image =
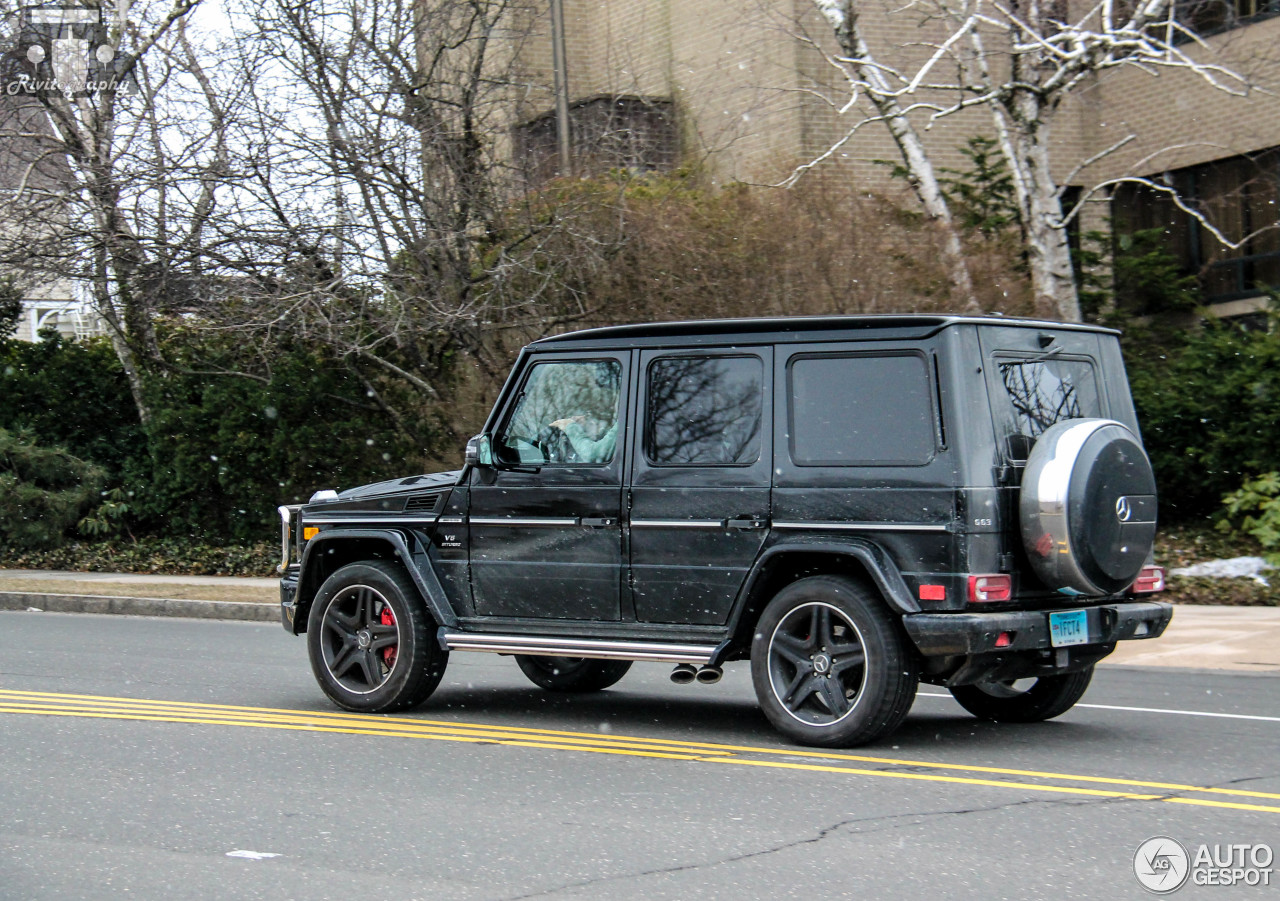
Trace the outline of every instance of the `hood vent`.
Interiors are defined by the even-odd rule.
[[[410,497],[406,502],[404,509],[405,513],[427,514],[436,513],[442,494],[431,494],[429,495],[419,495]]]

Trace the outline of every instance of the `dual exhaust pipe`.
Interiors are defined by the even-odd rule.
[[[690,663],[679,663],[673,670],[670,676],[672,682],[678,684],[689,684],[695,681],[707,685],[714,684],[720,681],[722,677],[722,669],[717,666],[703,666],[699,668]]]

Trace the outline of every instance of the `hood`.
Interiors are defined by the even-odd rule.
[[[458,483],[462,470],[454,470],[439,473],[427,474],[389,480],[348,489],[340,492],[335,499],[331,499],[329,503],[336,501],[350,501],[397,494],[411,494],[436,489],[451,487]]]

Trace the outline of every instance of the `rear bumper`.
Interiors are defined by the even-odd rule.
[[[927,657],[961,656],[1051,649],[1049,614],[1054,610],[981,613],[932,613],[910,614],[903,617],[904,627],[921,654]],[[1127,602],[1072,609],[1086,609],[1089,635],[1087,644],[1076,648],[1112,645],[1117,641],[1160,637],[1172,618],[1172,606],[1164,602]],[[997,648],[995,643],[1002,633],[1009,635],[1008,644]]]

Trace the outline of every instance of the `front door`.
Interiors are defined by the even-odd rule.
[[[770,511],[771,461],[771,352],[768,348],[684,351],[648,351],[641,353],[639,419],[643,426],[633,438],[631,506],[629,515],[632,593],[637,619],[642,622],[718,625],[726,622],[734,600],[767,534]]]
[[[621,514],[626,398],[630,353],[562,354],[540,358],[527,367],[522,383],[500,420],[492,445],[496,463],[520,469],[474,467],[471,482],[469,520],[471,580],[476,613],[487,616],[618,621],[623,570]]]

